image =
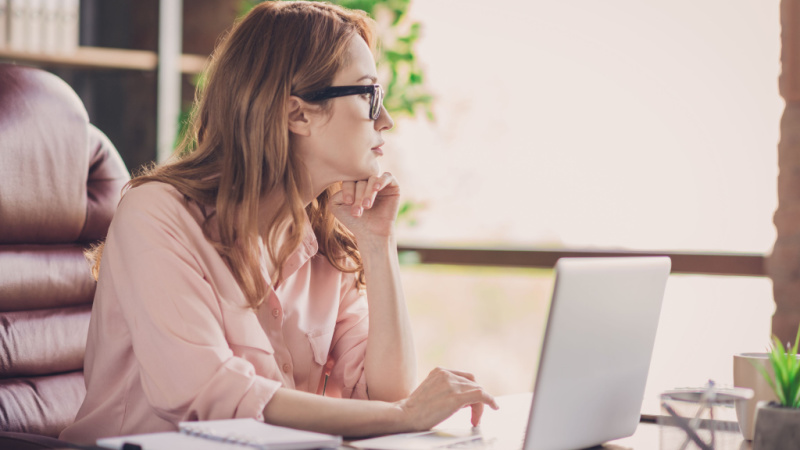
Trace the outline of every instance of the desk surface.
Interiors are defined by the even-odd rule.
[[[485,440],[465,446],[459,446],[459,449],[480,450],[488,449],[497,450],[508,450],[522,447],[531,401],[531,393],[501,396],[497,398],[501,410],[496,412],[486,407],[480,427]],[[633,436],[612,441],[605,444],[600,448],[611,450],[645,449],[651,450],[660,448],[660,430],[659,425],[650,423],[641,423]],[[444,430],[451,429],[464,429],[470,426],[470,409],[463,409],[435,428]],[[724,438],[725,448],[740,450],[749,450],[751,447],[749,442],[743,440],[739,432],[726,432]],[[680,448],[680,442],[674,448]]]
[[[501,396],[496,398],[502,410],[496,411],[486,408],[480,426],[484,441],[476,441],[467,445],[459,446],[458,449],[479,450],[506,450],[521,449],[523,442],[531,401],[532,393]],[[598,448],[609,450],[649,450],[660,449],[660,425],[649,423],[640,423],[633,436],[612,441]],[[470,429],[470,409],[462,409],[435,428],[445,430],[452,429],[461,430]],[[716,447],[731,450],[751,450],[751,443],[742,439],[741,434],[737,432],[725,432]],[[346,450],[353,448],[345,445],[339,449]],[[87,449],[94,449],[100,447],[83,447]],[[680,448],[680,441],[674,448]]]

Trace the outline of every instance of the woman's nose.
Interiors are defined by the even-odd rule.
[[[380,115],[375,122],[376,129],[380,131],[385,131],[390,129],[394,127],[394,122],[389,113],[386,109],[385,106],[381,105],[382,110]]]

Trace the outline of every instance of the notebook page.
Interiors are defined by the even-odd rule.
[[[184,422],[179,423],[182,432],[171,432],[144,434],[98,439],[97,446],[110,449],[121,449],[124,443],[137,444],[144,450],[170,450],[179,449],[208,450],[246,450],[250,449],[273,450],[299,450],[325,448],[337,448],[341,443],[341,437],[319,433],[309,432],[271,425],[251,419],[231,419],[214,421]]]
[[[234,419],[211,421],[189,422],[182,422],[178,425],[183,433],[212,440],[225,441],[235,441],[241,444],[268,450],[289,450],[319,448],[337,448],[341,443],[341,437],[319,433],[299,430],[272,425],[251,418],[247,419]]]
[[[182,449],[205,450],[245,450],[249,447],[243,447],[238,444],[227,443],[200,438],[176,432],[165,432],[161,433],[156,433],[97,439],[97,445],[102,448],[120,450],[126,443],[138,445],[144,450],[169,450]]]

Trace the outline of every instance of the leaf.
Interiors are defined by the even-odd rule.
[[[768,356],[774,372],[774,383],[771,384],[781,405],[787,406],[787,399],[785,394],[786,384],[786,376],[783,356],[784,354],[783,347],[780,341],[777,337],[773,336],[773,344]]]
[[[787,361],[790,365],[792,394],[790,398],[791,400],[791,406],[795,408],[800,407],[800,360],[798,360],[797,355],[798,346],[800,343],[800,327],[799,327],[793,347],[787,351]]]
[[[792,381],[791,386],[791,396],[789,397],[790,401],[790,405],[788,405],[796,408],[800,402],[800,377],[795,376]]]
[[[765,379],[777,396],[778,394],[775,382],[774,383],[773,377],[770,376],[765,366],[759,363],[754,361],[752,363],[762,376]]]
[[[419,38],[421,30],[421,24],[418,22],[413,22],[415,23],[411,24],[408,36],[413,40],[415,41]]]
[[[758,366],[757,368],[773,390],[783,406],[796,408],[800,407],[800,361],[797,356],[797,351],[800,346],[800,327],[793,346],[788,343],[783,345],[777,337],[773,335],[771,348],[768,354],[769,361],[773,369],[774,377],[770,377],[764,367]]]

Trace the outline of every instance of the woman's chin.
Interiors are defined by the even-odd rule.
[[[350,181],[361,181],[369,179],[371,177],[376,177],[382,174],[381,166],[375,161],[370,163],[363,166],[357,168],[357,170],[349,171],[349,173],[345,175],[344,173],[341,178],[341,180]]]
[[[378,161],[374,161],[367,169],[363,171],[363,175],[361,179],[367,179],[371,177],[375,177],[381,175],[382,171],[380,165]]]

